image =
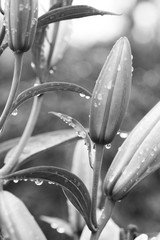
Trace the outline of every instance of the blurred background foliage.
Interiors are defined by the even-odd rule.
[[[134,70],[131,96],[128,110],[125,119],[121,128],[122,131],[129,132],[148,111],[159,101],[160,85],[160,0],[133,0],[129,1],[125,0],[106,0],[105,3],[101,0],[93,1],[79,1],[74,0],[74,4],[86,4],[94,6],[100,9],[121,13],[124,15],[117,17],[113,16],[95,17],[73,20],[72,27],[72,33],[68,42],[68,47],[62,60],[58,63],[55,73],[50,75],[50,81],[63,81],[72,82],[83,86],[92,91],[99,73],[108,54],[117,39],[122,36],[127,36],[131,44]],[[118,204],[113,214],[113,218],[120,226],[125,228],[130,223],[137,224],[140,232],[153,232],[160,231],[160,191],[159,187],[160,183],[160,171],[157,172],[146,179],[135,188],[122,202]],[[58,233],[39,220],[40,214],[67,219],[67,215],[66,200],[60,188],[45,183],[41,186],[37,186],[32,183],[26,182],[17,184],[13,183],[9,184],[7,188],[21,198],[25,203],[41,225],[48,239],[53,239],[53,235]],[[88,123],[90,100],[87,100],[73,93],[54,92],[46,94],[43,102],[41,112],[34,133],[35,134],[66,128],[65,124],[52,115],[47,114],[50,110],[65,113],[77,119],[86,127],[88,127]],[[73,151],[76,143],[69,143],[65,145],[57,147],[51,151],[45,152],[37,159],[23,167],[39,165],[56,165],[70,170]],[[0,140],[1,142],[5,140],[21,136],[28,117],[32,101],[28,101],[19,108],[17,116],[10,116],[7,123]],[[9,92],[13,70],[13,54],[8,48],[0,58],[0,80],[1,84],[0,93],[0,110],[2,111]],[[32,57],[30,52],[25,55],[22,77],[19,92],[33,85],[35,81],[35,75],[34,71],[31,67]],[[109,150],[106,149],[104,158],[102,179],[113,158],[124,139],[117,136]],[[60,237],[58,234],[56,239],[67,239],[62,233]]]

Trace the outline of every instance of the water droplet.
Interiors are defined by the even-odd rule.
[[[18,112],[18,110],[16,109],[10,114],[13,116],[17,116]]]
[[[131,60],[133,60],[133,55],[131,55]]]
[[[122,131],[118,130],[117,135],[120,135],[121,132]]]
[[[64,228],[60,227],[58,227],[57,230],[57,232],[61,234],[65,232]]]
[[[131,72],[135,71],[134,70],[133,66],[132,68],[131,66]]]
[[[87,100],[90,99],[90,98],[91,97],[86,95],[85,97]]]
[[[18,179],[14,179],[13,181],[14,183],[18,183],[20,181]]]
[[[36,185],[42,185],[43,184],[43,180],[39,179],[37,179],[34,181]]]
[[[84,93],[80,93],[81,94],[79,94],[81,98],[82,96],[82,98],[86,96]]]
[[[3,180],[3,185],[5,185],[8,181],[7,180]]]
[[[35,65],[32,61],[31,63],[31,67],[34,69],[35,69]]]
[[[97,98],[100,102],[102,99],[102,94],[100,92],[97,97]]]
[[[95,109],[96,108],[98,107],[98,106],[96,102],[94,104]]]
[[[122,148],[120,146],[118,149],[118,152],[121,151]]]
[[[51,181],[48,181],[48,184],[53,184],[54,186],[55,183]]]
[[[106,149],[110,149],[111,148],[111,144],[106,144],[105,147]]]
[[[35,82],[34,85],[34,87],[41,85],[37,82]]]
[[[52,68],[49,70],[49,74],[52,75],[54,74],[54,70]]]
[[[144,163],[145,162],[145,158],[144,157],[141,161],[141,163]]]
[[[23,179],[23,181],[28,181],[28,179]]]
[[[53,229],[57,229],[58,227],[57,223],[52,223],[51,226]]]
[[[108,81],[110,82],[107,84],[107,89],[109,89],[109,91],[112,87],[112,81]]]
[[[77,133],[78,137],[85,138],[86,138],[86,133],[82,131],[78,131]]]
[[[121,71],[121,67],[119,63],[117,70],[118,72]]]
[[[120,134],[119,134],[121,138],[125,139],[126,138],[128,137],[128,133],[126,132],[120,132]]]

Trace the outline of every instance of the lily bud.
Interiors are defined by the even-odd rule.
[[[38,15],[38,0],[6,0],[5,3],[5,12],[4,10],[5,16],[5,21],[9,47],[15,52],[24,52],[28,51],[31,47],[33,42],[36,30]]]
[[[137,125],[131,132],[128,137],[123,143],[115,157],[108,171],[104,180],[104,191],[106,195],[110,198],[115,201],[122,199],[135,185],[147,176],[159,168],[160,166],[159,155],[160,157],[160,136],[159,132],[160,126],[160,102],[153,107],[150,111]]]
[[[132,64],[130,44],[126,37],[123,37],[118,40],[112,49],[100,73],[93,91],[91,106],[90,115],[90,135],[93,142],[101,144],[108,144],[112,141],[119,129],[127,109],[128,104],[129,100],[131,86]]]
[[[11,193],[7,191],[0,191],[0,219],[1,227],[3,234],[8,238],[6,239],[19,240],[29,240],[27,239],[33,240],[37,239],[38,240],[46,240],[46,238],[38,225],[22,201],[15,196]]]

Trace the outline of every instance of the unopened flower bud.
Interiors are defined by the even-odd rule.
[[[11,193],[7,191],[0,191],[0,218],[1,228],[4,235],[5,236],[10,239],[15,240],[29,240],[27,239],[33,240],[37,239],[38,240],[46,240],[46,238],[38,225],[31,214],[22,201]]]
[[[91,105],[90,118],[90,135],[92,140],[96,143],[104,144],[108,144],[112,141],[119,129],[127,109],[130,94],[131,84],[132,66],[131,51],[129,42],[126,37],[124,37],[119,39],[112,49],[101,71],[94,88],[93,93]]]
[[[160,136],[159,132],[160,126],[160,102],[154,106],[151,110],[137,125],[131,132],[128,137],[123,143],[116,155],[108,171],[104,180],[104,191],[107,196],[113,200],[116,201],[120,200],[127,195],[128,192],[139,182],[147,176],[156,170],[160,167],[160,163],[159,159],[160,153]]]
[[[24,52],[28,51],[31,47],[33,42],[36,30],[38,15],[38,0],[6,0],[5,3],[5,12],[4,10],[5,15],[5,19],[6,29],[8,37],[8,43],[10,48],[15,52]]]

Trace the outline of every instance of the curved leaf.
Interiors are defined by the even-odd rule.
[[[69,222],[66,221],[62,219],[54,217],[46,216],[42,216],[44,215],[40,216],[40,219],[45,222],[49,224],[50,224],[51,228],[55,229],[58,232],[67,234],[69,236],[73,237],[74,233],[72,228]]]
[[[58,131],[48,132],[31,137],[25,147],[21,155],[20,156],[18,164],[19,163],[25,163],[30,160],[30,158],[31,156],[40,154],[42,152],[52,148],[63,143],[70,141],[75,140],[77,137],[76,133],[72,130],[60,130]],[[9,149],[12,148],[7,154],[5,158],[5,164],[11,158],[18,142],[19,138],[17,139],[10,140],[0,145],[0,155],[2,150],[6,151],[7,147],[9,151]]]
[[[72,127],[75,131],[78,137],[81,137],[85,142],[85,144],[87,147],[89,155],[89,159],[90,165],[93,169],[93,161],[94,163],[93,156],[93,143],[87,131],[78,120],[75,119],[68,115],[60,113],[54,112],[48,112],[58,117],[68,125]]]
[[[60,90],[61,91],[69,91],[78,93],[82,96],[86,96],[87,100],[88,99],[91,97],[91,93],[89,91],[82,87],[72,83],[62,82],[47,82],[27,89],[19,94],[16,99],[13,103],[11,111],[11,113],[17,108],[24,102],[29,99],[35,96],[43,94],[47,92]]]
[[[42,166],[40,167],[34,167],[26,169],[19,171],[16,172],[3,177],[3,179],[8,180],[17,180],[29,179],[34,180],[37,185],[43,181],[52,182],[50,183],[55,183],[66,189],[73,195],[73,200],[74,198],[76,202],[75,206],[76,208],[78,203],[78,211],[80,207],[81,208],[81,212],[87,224],[91,231],[95,231],[90,219],[91,201],[89,193],[86,187],[79,177],[78,177],[74,174],[64,169],[56,167],[50,166]],[[74,203],[74,201],[71,202]]]
[[[38,28],[43,27],[51,23],[60,21],[65,20],[73,19],[78,18],[86,17],[96,15],[119,15],[114,13],[103,11],[101,11],[92,7],[84,5],[76,5],[74,6],[67,6],[54,9],[46,13],[39,17],[37,26]]]

